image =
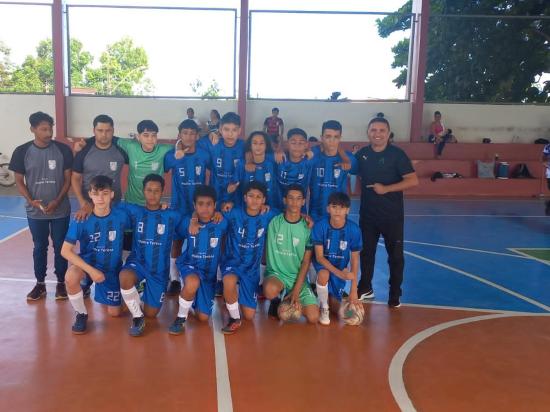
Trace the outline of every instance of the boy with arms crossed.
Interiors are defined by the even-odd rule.
[[[310,230],[300,211],[305,203],[305,196],[304,189],[299,184],[293,184],[288,187],[284,200],[286,208],[284,213],[277,216],[269,223],[267,238],[267,258],[266,277],[263,284],[265,298],[272,300],[270,315],[275,315],[278,295],[286,289],[286,295],[285,299],[289,299],[291,304],[300,309],[310,323],[317,323],[319,316],[319,309],[317,305],[317,300],[305,278],[311,262],[312,250],[310,239]]]
[[[88,315],[84,302],[84,296],[80,283],[88,275],[95,284],[95,301],[106,306],[108,313],[112,316],[119,316],[121,312],[120,287],[118,276],[122,263],[123,237],[124,230],[130,228],[130,219],[124,210],[110,208],[115,195],[112,178],[100,175],[93,178],[90,182],[88,195],[94,205],[92,212],[86,221],[72,220],[62,248],[62,254],[71,264],[66,275],[66,282],[69,299],[76,313],[76,319],[71,331],[76,334],[82,334],[86,332]],[[79,254],[75,253],[74,248],[78,240],[80,248]]]
[[[313,264],[317,273],[316,289],[320,304],[320,317],[319,322],[323,325],[330,325],[329,307],[336,314],[342,300],[342,294],[346,285],[346,281],[351,280],[351,286],[349,299],[352,304],[359,304],[357,293],[357,279],[359,264],[359,254],[362,248],[361,231],[357,224],[348,219],[351,201],[347,194],[340,192],[334,192],[329,196],[327,209],[330,216],[316,223],[312,231],[312,241],[315,251],[315,257]]]

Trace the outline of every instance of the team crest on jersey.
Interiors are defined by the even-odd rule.
[[[118,162],[114,161],[109,163],[111,172],[112,171],[116,171],[117,170]]]
[[[214,248],[217,247],[218,243],[218,238],[210,238],[210,247]]]
[[[293,246],[295,247],[300,243],[300,239],[295,237],[293,237],[292,240]]]
[[[48,160],[48,166],[50,170],[55,170],[56,168],[56,160]]]
[[[233,163],[234,161],[234,167],[237,167],[239,163],[239,159],[234,159]]]
[[[336,178],[336,179],[340,177],[341,171],[340,169],[334,169],[334,178]]]
[[[340,241],[340,250],[342,250],[342,251],[347,249],[347,246],[348,242],[346,241]]]
[[[108,233],[108,237],[109,241],[114,241],[116,238],[116,231],[109,231]]]
[[[304,174],[300,173],[299,175],[298,173],[298,180],[302,180],[304,178]]]
[[[161,235],[165,233],[165,224],[158,224],[157,227],[157,232],[160,236]]]
[[[158,170],[159,166],[159,162],[152,162],[151,167],[153,171],[154,171]]]
[[[267,182],[271,181],[271,175],[268,171],[268,173],[265,173],[265,181]]]
[[[202,166],[195,166],[195,173],[196,175],[200,175],[202,171]]]
[[[263,235],[264,231],[264,228],[260,228],[259,230],[258,228],[257,234],[257,238],[259,238]]]

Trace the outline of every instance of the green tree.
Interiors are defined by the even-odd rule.
[[[132,39],[128,37],[125,37],[120,40],[108,46],[106,51],[102,53],[100,60],[101,66],[97,69],[90,69],[87,74],[87,85],[96,89],[98,94],[107,95],[123,95],[127,96],[137,94],[146,94],[152,90],[151,81],[145,78],[146,71],[148,70],[148,58],[145,50],[141,47],[135,46]]]
[[[200,79],[196,79],[189,84],[194,94],[202,97],[200,98],[208,98],[219,97],[220,93],[219,83],[213,78],[211,82],[205,90],[203,88],[203,84]]]
[[[93,56],[88,52],[83,50],[83,43],[77,39],[71,39],[70,44],[70,59],[71,87],[87,87],[87,72],[93,61]]]
[[[14,66],[10,58],[11,50],[4,42],[0,41],[0,91],[11,90],[11,75]]]
[[[550,72],[550,21],[542,19],[521,19],[520,16],[541,16],[550,14],[550,2],[535,0],[431,0],[431,14],[428,41],[427,72],[425,87],[425,99],[434,101],[528,102],[550,102],[550,81],[541,86],[536,84],[542,74]],[[387,38],[391,33],[408,29],[411,23],[412,0],[410,0],[394,14],[377,20],[379,35]],[[401,68],[400,74],[393,82],[399,87],[405,86],[407,76],[409,39],[404,39],[391,48],[394,55],[393,68]],[[490,19],[471,17],[467,15],[494,15],[503,17]],[[449,17],[437,17],[441,14],[459,14],[461,18]],[[519,18],[510,19],[511,15]]]

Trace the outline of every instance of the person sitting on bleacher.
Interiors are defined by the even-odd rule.
[[[434,121],[431,123],[430,128],[429,142],[437,145],[437,157],[441,156],[443,150],[446,143],[456,143],[457,141],[453,134],[451,129],[445,128],[441,120],[441,112],[435,110],[434,115]]]

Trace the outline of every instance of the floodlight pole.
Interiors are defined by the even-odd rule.
[[[54,0],[52,7],[52,44],[53,54],[55,94],[55,139],[63,142],[68,143],[67,136],[66,101],[65,90],[64,67],[64,56],[65,50],[63,46],[63,6],[64,8],[63,0]]]
[[[239,58],[238,71],[239,75],[238,92],[238,113],[241,118],[241,125],[243,133],[245,135],[246,125],[247,88],[248,68],[249,36],[249,0],[241,0],[240,15],[240,31],[239,54]]]
[[[422,123],[424,104],[425,81],[427,61],[428,34],[430,5],[429,0],[413,0],[413,4],[412,9],[415,26],[412,42],[412,59],[409,90],[410,95],[411,107],[410,141],[415,142],[421,141],[422,131]]]

